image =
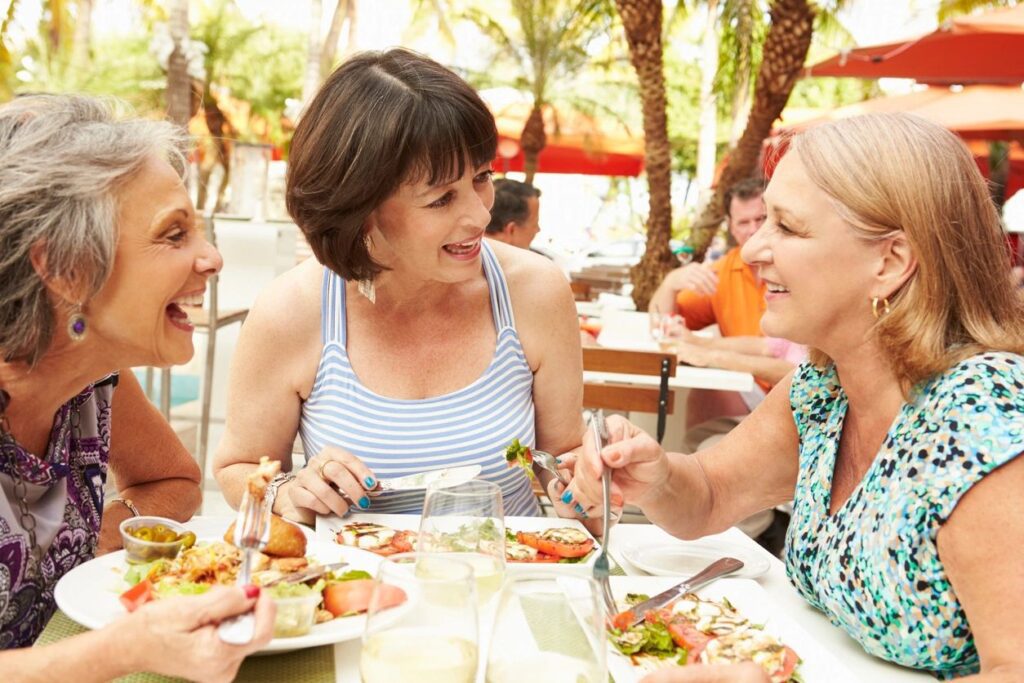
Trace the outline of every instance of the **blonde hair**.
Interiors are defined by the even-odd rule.
[[[889,297],[891,311],[877,320],[872,332],[905,390],[969,357],[989,350],[1024,354],[1024,305],[1011,284],[1009,261],[999,217],[984,180],[966,146],[953,133],[922,118],[906,114],[868,114],[814,127],[793,139],[791,147],[806,168],[811,181],[829,196],[842,219],[866,240],[879,240],[903,232],[917,260],[917,268],[904,285]],[[810,360],[821,367],[832,361],[824,352],[813,350]]]

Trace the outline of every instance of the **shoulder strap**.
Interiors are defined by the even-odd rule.
[[[321,313],[322,341],[325,345],[330,342],[339,342],[343,347],[346,342],[346,303],[345,288],[346,280],[325,266],[323,278],[321,306]]]
[[[488,283],[492,310],[495,326],[498,331],[506,327],[515,328],[514,318],[512,310],[511,299],[506,279],[495,255],[485,240],[481,242],[481,253],[485,278]]]

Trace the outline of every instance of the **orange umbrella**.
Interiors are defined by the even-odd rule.
[[[568,173],[615,176],[638,176],[643,169],[644,153],[643,138],[632,136],[624,126],[616,122],[595,119],[579,112],[562,111],[546,104],[543,109],[547,142],[538,159],[538,173]],[[519,144],[520,135],[533,104],[522,100],[499,103],[498,98],[485,92],[481,94],[494,114],[499,134],[499,141],[495,169],[502,172],[523,170],[524,156]]]
[[[834,109],[823,116],[785,127],[785,130],[798,131],[819,123],[872,112],[903,112],[915,114],[939,124],[967,139],[986,140],[1024,140],[1024,89],[1018,86],[974,85],[961,88],[930,87],[924,90],[907,94],[873,99]]]
[[[908,41],[861,48],[845,52],[806,69],[806,76],[827,76],[873,78],[891,77],[912,78],[925,83],[940,84],[996,83],[1017,84],[1024,82],[1024,14],[1024,4],[992,11],[983,14],[957,18],[946,22],[936,31]]]

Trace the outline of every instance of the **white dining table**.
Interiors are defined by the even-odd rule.
[[[718,539],[764,557],[770,562],[768,571],[755,579],[765,591],[775,608],[806,631],[818,643],[842,663],[856,681],[887,683],[895,683],[934,680],[930,674],[900,667],[883,661],[868,654],[847,634],[831,624],[822,613],[809,606],[791,585],[786,577],[783,563],[766,551],[737,529],[733,528],[709,539]],[[620,524],[613,529],[609,550],[612,557],[629,576],[647,576],[623,557],[623,548],[642,543],[661,544],[674,542],[673,537],[652,524]],[[334,648],[336,680],[340,683],[359,683],[359,659],[361,644],[358,639],[337,644]],[[807,683],[826,683],[830,682],[805,679]]]

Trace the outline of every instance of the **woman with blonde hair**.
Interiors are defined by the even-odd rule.
[[[654,440],[624,420],[610,420],[611,442],[600,454],[585,448],[569,490],[585,508],[600,500],[600,471],[611,467],[616,489],[666,530],[685,539],[718,532],[757,511],[793,498],[794,511],[784,554],[788,575],[799,592],[874,656],[946,677],[975,674],[978,681],[1024,680],[1024,628],[1018,616],[1024,609],[1024,566],[1019,560],[1024,534],[1024,406],[1024,309],[1012,290],[1000,223],[984,182],[963,142],[942,128],[910,115],[888,114],[853,118],[814,128],[795,138],[766,190],[768,220],[742,250],[768,286],[763,332],[810,346],[812,357],[774,390],[756,411],[718,445],[692,455],[666,454]],[[660,673],[651,681],[685,681],[690,674],[680,670]],[[750,680],[764,680],[762,672],[745,671]]]

